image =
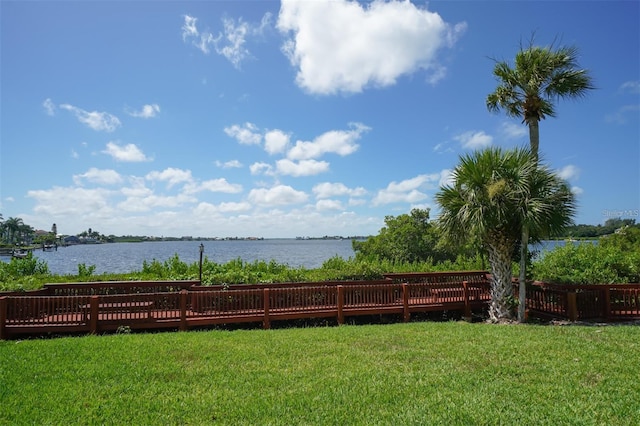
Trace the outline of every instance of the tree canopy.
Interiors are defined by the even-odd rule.
[[[440,234],[434,223],[429,220],[430,209],[414,209],[408,214],[403,214],[395,217],[389,215],[385,217],[385,225],[376,236],[371,237],[364,241],[354,241],[353,246],[356,256],[373,257],[400,262],[415,262],[431,260],[433,262],[438,262],[446,260],[455,260],[456,256],[439,244]]]

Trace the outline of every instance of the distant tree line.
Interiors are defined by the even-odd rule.
[[[635,224],[635,219],[630,219],[612,218],[607,220],[603,225],[591,225],[581,224],[568,226],[562,236],[564,238],[596,238],[601,236],[613,234],[617,230],[624,227],[629,226],[629,227],[640,226]]]

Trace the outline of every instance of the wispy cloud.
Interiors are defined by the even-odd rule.
[[[510,139],[519,139],[523,137],[527,134],[527,128],[525,125],[512,123],[513,122],[503,122],[500,127],[500,132],[505,138]]]
[[[51,116],[55,115],[56,107],[52,100],[48,97],[42,104],[43,108],[44,108],[47,115]]]
[[[607,123],[620,124],[620,125],[625,124],[629,121],[630,117],[635,117],[637,121],[637,112],[640,111],[640,105],[636,104],[634,105],[626,105],[621,107],[616,111],[605,116],[605,120]]]
[[[188,15],[184,15],[184,22],[182,28],[182,37],[184,42],[189,42],[205,54],[209,54],[212,47],[219,55],[223,56],[232,63],[234,67],[239,69],[243,61],[252,56],[246,45],[247,39],[253,37],[262,35],[265,29],[271,26],[271,13],[266,13],[259,24],[252,24],[245,21],[241,18],[236,19],[230,18],[223,18],[223,31],[216,36],[208,30],[202,31],[198,30],[197,25],[197,18]]]
[[[231,160],[226,162],[216,161],[215,164],[216,166],[225,169],[237,168],[241,168],[244,166],[243,165],[240,161],[236,160]]]
[[[624,93],[635,94],[640,94],[640,81],[636,80],[637,81],[628,81],[624,83],[621,85],[619,90]]]
[[[367,86],[389,86],[395,84],[399,77],[424,69],[427,81],[434,83],[446,76],[446,68],[437,58],[439,51],[446,47],[452,47],[466,28],[465,22],[450,26],[438,14],[407,1],[376,1],[365,5],[347,0],[325,1],[305,1],[283,0],[277,23],[278,29],[288,37],[282,48],[292,65],[297,68],[296,84],[310,93],[328,95],[338,93],[355,93],[363,91]]]
[[[127,110],[127,113],[131,116],[141,118],[152,118],[156,116],[160,113],[160,106],[157,104],[146,104],[139,110]]]
[[[115,116],[106,112],[91,111],[90,112],[69,104],[62,104],[58,107],[72,112],[80,122],[97,131],[101,131],[112,132],[122,125],[120,120]]]

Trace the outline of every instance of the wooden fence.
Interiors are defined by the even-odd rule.
[[[272,321],[313,318],[335,318],[340,325],[352,316],[392,314],[407,322],[413,313],[437,311],[457,311],[467,318],[474,312],[486,310],[490,299],[490,278],[484,270],[471,272],[387,274],[384,280],[216,286],[200,286],[198,281],[126,282],[104,282],[69,284],[47,284],[40,291],[0,293],[0,340],[26,334],[93,333],[118,330],[121,326],[136,329],[174,329],[185,330],[195,327],[248,322],[262,323],[268,329]],[[562,318],[574,321],[598,319],[608,321],[640,319],[640,284],[579,286],[563,286],[541,283],[527,286],[526,308],[530,316]]]
[[[605,321],[635,320],[640,319],[640,284],[610,284],[588,285],[560,285],[536,282],[532,285],[527,286],[526,307],[530,314],[536,316],[567,319],[571,321],[584,320],[593,320],[597,319]]]

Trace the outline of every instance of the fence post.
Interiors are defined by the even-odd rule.
[[[408,322],[410,321],[409,300],[409,291],[408,284],[406,283],[402,283],[403,308],[403,320],[404,322]]]
[[[471,307],[470,305],[468,283],[467,281],[463,281],[463,286],[464,308],[464,316],[466,321],[471,322],[472,318]]]
[[[7,319],[8,301],[8,297],[3,295],[0,299],[0,340],[7,340],[6,323]]]
[[[344,304],[344,288],[342,285],[338,285],[337,288],[337,302],[338,320],[338,324],[344,324],[344,314],[343,310]]]
[[[186,331],[187,329],[187,320],[186,315],[187,303],[187,299],[188,291],[184,289],[180,291],[180,323],[179,330],[182,331]]]
[[[567,313],[569,321],[577,321],[578,317],[577,299],[577,295],[575,291],[569,291],[566,293],[567,299]]]
[[[90,298],[90,330],[91,334],[96,334],[98,330],[98,323],[99,301],[99,296],[93,294]]]
[[[270,295],[269,288],[267,287],[268,288],[264,288],[263,293],[264,312],[263,329],[269,329],[270,327],[269,311],[270,307],[270,299],[269,301]]]
[[[605,320],[608,320],[610,316],[611,310],[611,305],[610,290],[609,286],[606,286],[603,290],[604,295],[603,300],[603,316]]]

